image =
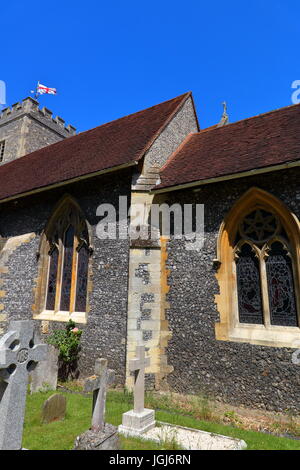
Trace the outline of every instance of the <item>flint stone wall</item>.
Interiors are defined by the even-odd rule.
[[[219,294],[219,287],[215,276],[216,270],[212,263],[215,257],[218,232],[224,217],[234,204],[249,188],[256,186],[271,193],[283,202],[300,218],[300,189],[299,184],[300,170],[299,168],[203,186],[198,193],[191,190],[173,192],[168,198],[168,202],[205,204],[205,242],[203,250],[199,253],[185,250],[182,240],[171,240],[168,245],[169,290],[168,299],[170,306],[166,314],[172,334],[167,348],[168,362],[175,370],[168,375],[168,382],[172,390],[184,393],[199,393],[236,405],[242,404],[270,410],[284,411],[289,409],[300,412],[299,392],[300,380],[300,365],[292,364],[292,353],[296,349],[269,347],[223,341],[216,341],[215,336],[215,323],[219,321],[219,314],[214,299],[215,294]]]
[[[79,369],[83,376],[92,375],[96,358],[103,357],[108,358],[108,366],[116,371],[116,384],[124,384],[127,317],[127,297],[129,244],[128,240],[99,240],[96,236],[96,227],[100,220],[96,215],[96,208],[103,203],[112,203],[118,212],[119,195],[128,196],[128,204],[130,204],[130,194],[131,172],[126,170],[116,174],[112,173],[105,176],[91,179],[1,205],[0,210],[0,234],[3,238],[16,241],[8,254],[5,243],[0,255],[0,310],[0,333],[5,333],[9,320],[32,319],[32,307],[34,303],[34,289],[37,285],[38,267],[38,253],[41,234],[57,203],[67,192],[77,201],[91,226],[92,234],[91,243],[94,249],[91,259],[92,273],[92,291],[89,295],[89,308],[87,324],[76,324],[83,330]],[[63,328],[66,323],[49,321],[49,334],[54,329]],[[41,328],[41,321],[36,321],[37,325]]]

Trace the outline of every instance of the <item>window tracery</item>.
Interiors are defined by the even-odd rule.
[[[42,266],[39,293],[39,318],[51,316],[51,319],[58,319],[63,314],[64,319],[69,315],[80,313],[86,314],[87,308],[87,303],[88,281],[89,259],[92,251],[90,244],[87,224],[79,207],[72,198],[66,197],[52,216],[43,234],[42,239],[40,253]]]
[[[290,347],[300,339],[300,226],[298,218],[277,198],[263,190],[253,187],[246,192],[235,204],[224,219],[219,231],[217,258],[214,263],[220,290],[215,298],[220,316],[220,321],[216,323],[216,339],[227,340],[279,347]]]
[[[278,218],[275,214],[262,208],[257,209],[244,216],[239,225],[237,237],[238,243],[235,248],[236,276],[238,299],[239,321],[243,323],[263,324],[269,321],[271,325],[298,326],[298,318],[295,298],[293,268],[293,262],[288,240],[283,237],[286,235]]]

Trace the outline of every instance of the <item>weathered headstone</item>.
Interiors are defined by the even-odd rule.
[[[55,347],[51,345],[47,345],[48,347],[47,356],[46,360],[38,364],[34,370],[30,374],[30,392],[33,393],[41,391],[56,390],[57,386],[58,374],[58,356],[59,352]]]
[[[86,378],[84,392],[93,392],[93,400],[92,423],[91,430],[98,432],[103,430],[105,422],[105,411],[106,399],[107,387],[112,384],[115,380],[115,371],[107,369],[107,359],[97,359],[95,366],[95,375],[87,379]]]
[[[22,321],[11,321],[8,332],[0,339],[0,450],[17,450],[21,449],[27,389],[29,372],[34,369],[37,363],[45,359],[47,352],[47,345],[35,344],[34,325],[33,321],[24,320]]]
[[[92,422],[91,429],[76,438],[74,449],[77,450],[119,450],[119,441],[116,427],[105,422],[105,417],[106,397],[107,387],[113,383],[115,379],[115,372],[111,370],[107,369],[107,359],[97,359],[95,365],[95,375],[86,379],[84,390],[86,392],[93,392]]]
[[[137,346],[136,353],[136,358],[129,361],[129,367],[130,371],[135,373],[134,390],[134,409],[123,414],[122,421],[122,425],[119,426],[119,432],[130,435],[140,435],[152,429],[155,425],[155,414],[154,410],[144,408],[145,380],[145,367],[150,366],[150,358],[145,356],[145,345]]]
[[[66,410],[66,399],[63,395],[59,394],[54,394],[47,399],[44,403],[42,410],[42,422],[45,424],[55,421],[63,420],[65,418]]]

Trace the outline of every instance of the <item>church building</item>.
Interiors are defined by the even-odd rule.
[[[202,394],[224,402],[280,411],[287,410],[299,411],[300,361],[296,353],[300,345],[300,105],[293,105],[229,124],[225,109],[220,123],[206,129],[200,129],[191,92],[157,105],[78,134],[76,129],[30,98],[3,110],[0,120],[0,336],[5,332],[11,320],[34,319],[42,339],[71,319],[83,330],[79,366],[82,377],[92,374],[96,357],[106,357],[110,368],[115,369],[118,384],[131,388],[133,379],[126,365],[139,344],[145,344],[150,363],[146,375],[147,389]],[[204,239],[201,249],[187,249],[187,240],[174,234],[175,211],[181,208],[184,215],[187,207],[192,209],[194,226],[196,222],[195,208],[204,208]],[[134,235],[148,229],[152,208],[156,205],[171,208],[172,228],[168,233],[160,224],[150,228],[156,236],[138,237]],[[104,236],[100,226],[112,206],[115,211],[116,223],[108,226],[117,236]],[[136,218],[130,207],[144,207],[143,214]]]

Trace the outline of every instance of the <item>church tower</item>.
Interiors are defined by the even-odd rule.
[[[62,118],[58,117],[53,118],[51,111],[46,108],[39,109],[39,103],[31,97],[27,97],[21,102],[16,103],[10,108],[5,108],[0,115],[0,165],[4,164],[16,159],[41,148],[59,141],[65,138],[76,134],[76,130],[72,125],[65,126],[65,122]]]

